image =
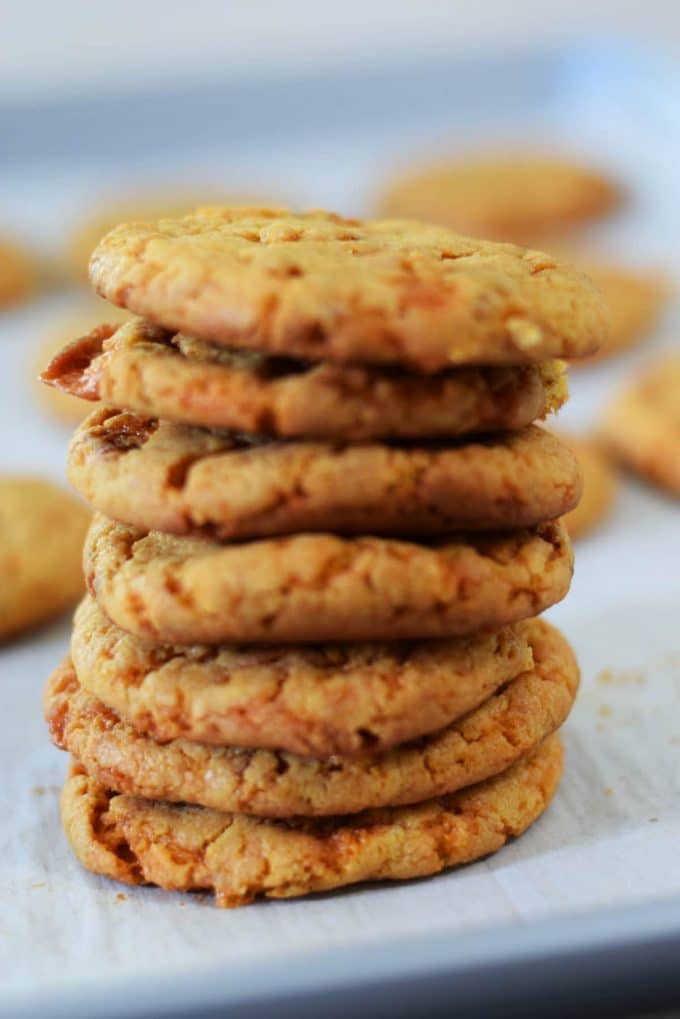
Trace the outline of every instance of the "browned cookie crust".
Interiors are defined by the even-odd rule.
[[[443,795],[498,774],[529,753],[564,722],[572,706],[578,683],[578,668],[568,643],[545,623],[534,621],[530,633],[535,665],[458,722],[419,741],[359,759],[337,758],[314,759],[266,750],[210,746],[182,739],[162,744],[140,734],[80,687],[72,664],[68,658],[49,680],[45,696],[45,711],[55,745],[72,753],[93,777],[118,792],[265,817],[322,816],[352,813],[371,808],[408,804]]]
[[[170,330],[215,343],[311,359],[399,364],[421,371],[437,371],[459,364],[535,363],[553,357],[580,357],[596,352],[607,327],[602,299],[585,276],[539,252],[465,238],[443,228],[406,221],[358,221],[318,211],[297,215],[283,209],[204,209],[182,219],[120,226],[107,235],[94,252],[90,266],[91,280],[100,295]]]
[[[574,561],[565,528],[559,521],[500,535],[473,535],[427,544],[369,537],[344,539],[328,534],[306,534],[226,546],[208,540],[141,531],[95,515],[83,553],[87,586],[114,622],[139,636],[174,643],[242,641],[283,642],[341,640],[371,640],[453,636],[501,626],[537,614],[566,595]]]
[[[436,438],[520,428],[558,409],[567,398],[566,368],[562,362],[553,360],[517,366],[459,367],[431,376],[356,364],[346,365],[330,362],[309,362],[222,347],[168,332],[138,318],[115,331],[98,329],[66,346],[53,358],[42,377],[53,389],[88,399],[97,399],[144,415],[190,424],[292,438],[339,438],[356,441],[378,438]]]
[[[129,884],[154,884],[170,890],[213,890],[219,907],[246,905],[260,895],[275,898],[293,897],[369,880],[403,879],[426,876],[486,856],[526,830],[548,807],[562,775],[563,755],[559,737],[553,736],[537,751],[502,774],[479,785],[414,806],[383,809],[345,818],[285,821],[265,820],[183,805],[171,805],[112,793],[74,764],[61,798],[62,822],[74,852],[87,869]]]
[[[582,489],[578,463],[570,449],[549,433],[533,425],[520,432],[459,445],[423,444],[416,446],[267,441],[234,433],[221,433],[150,419],[104,407],[91,414],[76,432],[69,451],[69,480],[94,508],[119,521],[144,529],[233,540],[321,530],[341,534],[412,535],[531,526],[564,514],[577,504]]]
[[[75,614],[71,653],[81,686],[140,731],[162,741],[184,738],[206,743],[286,750],[302,756],[353,755],[381,750],[445,727],[486,700],[495,690],[531,667],[534,659],[527,637],[530,620],[494,633],[436,641],[274,646],[157,645],[134,637],[111,623],[93,600],[87,596]]]

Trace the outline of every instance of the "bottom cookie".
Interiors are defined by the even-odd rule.
[[[368,811],[357,816],[317,820],[274,821],[110,793],[75,761],[61,797],[62,823],[74,851],[83,865],[93,872],[131,884],[153,884],[174,891],[213,890],[219,907],[232,907],[250,903],[259,895],[275,898],[293,897],[370,880],[398,880],[427,876],[496,852],[510,838],[522,834],[548,807],[562,774],[563,752],[559,736],[552,736],[535,752],[495,778],[463,790],[413,806]]]

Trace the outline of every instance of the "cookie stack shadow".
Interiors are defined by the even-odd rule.
[[[211,889],[223,907],[323,890],[360,881],[424,876],[484,856],[523,832],[548,806],[562,774],[562,750],[557,732],[569,713],[578,687],[578,667],[564,636],[537,616],[567,593],[572,575],[572,551],[560,517],[579,501],[580,481],[576,459],[563,443],[534,424],[566,399],[564,367],[552,356],[593,347],[600,323],[597,301],[583,280],[533,252],[459,238],[443,229],[256,210],[210,210],[156,227],[122,227],[104,239],[91,264],[98,292],[140,314],[118,329],[104,327],[64,349],[44,373],[49,382],[100,402],[75,433],[69,452],[69,478],[96,511],[83,554],[88,594],[75,615],[71,655],[50,678],[44,703],[53,741],[73,756],[62,798],[62,821],[75,852],[87,869],[124,881],[178,890]],[[451,271],[460,290],[455,315],[460,363],[451,354],[449,304],[432,292],[450,293]],[[336,329],[318,325],[319,311],[331,306],[344,312]],[[428,287],[415,291],[413,266],[421,257]],[[189,290],[166,282],[184,271],[192,280]],[[141,276],[139,230],[148,232]],[[277,329],[277,310],[286,316],[286,330]]]

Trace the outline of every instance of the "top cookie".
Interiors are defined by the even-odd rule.
[[[621,197],[617,187],[599,173],[562,159],[536,156],[490,155],[440,163],[415,172],[394,184],[382,200],[382,210],[388,215],[412,217],[445,225],[472,235],[523,243],[532,238],[602,216],[618,204]]]
[[[418,371],[432,372],[463,363],[528,363],[552,357],[579,357],[594,353],[606,331],[606,313],[600,296],[584,275],[544,254],[458,236],[443,228],[405,221],[359,221],[317,211],[298,215],[279,209],[203,209],[181,219],[119,226],[103,238],[90,260],[90,278],[100,295],[168,329],[220,344],[314,359],[401,364]]]

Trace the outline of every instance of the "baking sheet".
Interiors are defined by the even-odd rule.
[[[265,903],[233,912],[216,911],[209,898],[122,887],[84,873],[68,851],[58,820],[58,791],[67,760],[48,744],[39,701],[45,678],[68,645],[68,623],[61,623],[0,651],[4,700],[0,726],[0,861],[1,1016],[167,1014],[173,1008],[248,1001],[265,992],[257,973],[267,973],[266,993],[274,995],[356,981],[378,973],[382,979],[422,975],[445,943],[451,945],[450,971],[460,973],[474,962],[489,965],[515,949],[538,953],[549,929],[556,951],[587,943],[615,906],[608,940],[660,926],[667,938],[680,937],[680,722],[680,543],[677,504],[632,481],[626,481],[613,519],[603,531],[578,545],[575,583],[567,600],[548,614],[573,640],[583,668],[583,690],[566,730],[567,771],[553,808],[527,835],[488,860],[425,882],[364,888],[300,901]],[[672,219],[680,197],[675,170],[680,143],[676,82],[660,61],[615,48],[589,47],[506,65],[495,61],[397,71],[316,82],[243,85],[237,121],[217,139],[199,124],[168,148],[162,129],[173,111],[151,94],[139,101],[144,113],[129,125],[127,154],[105,140],[87,141],[86,121],[108,112],[95,104],[24,111],[22,139],[2,157],[2,215],[42,243],[58,247],[69,217],[85,197],[134,180],[190,180],[199,162],[205,182],[237,189],[244,181],[302,204],[363,211],[396,156],[453,139],[461,144],[489,135],[555,145],[597,160],[628,181],[635,199],[629,211],[597,234],[604,247],[678,271],[677,232]],[[42,416],[30,393],[29,370],[39,340],[71,300],[60,295],[0,319],[0,409],[3,427],[1,470],[38,470],[62,478],[67,434]],[[613,387],[656,349],[677,346],[678,311],[672,308],[653,342],[611,363],[572,374],[572,402],[560,418],[573,429],[586,428]],[[80,147],[48,143],[60,118],[84,139]],[[0,138],[10,138],[17,111],[0,107]],[[288,129],[277,131],[256,115],[261,109]],[[327,116],[339,94],[345,103],[330,127]],[[515,83],[506,96],[501,85],[512,78]]]

